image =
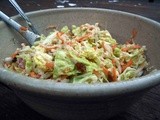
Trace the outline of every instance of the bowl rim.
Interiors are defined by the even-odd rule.
[[[9,71],[4,68],[0,68],[0,81],[9,86],[13,89],[18,89],[32,92],[37,93],[53,95],[62,96],[75,96],[80,97],[84,96],[85,97],[106,96],[110,96],[124,94],[142,90],[153,87],[154,86],[159,84],[160,82],[160,70],[158,70],[154,72],[144,76],[127,81],[116,82],[112,83],[91,84],[83,84],[63,83],[58,83],[52,80],[41,80],[32,78],[13,72]],[[160,28],[160,23],[145,17],[131,13],[115,10],[99,8],[86,8],[80,7],[74,8],[76,7],[72,8],[64,8],[58,9],[60,8],[48,9],[41,10],[29,12],[28,11],[27,15],[32,16],[37,14],[41,14],[44,12],[70,11],[77,10],[86,11],[84,10],[100,11],[114,13],[124,15],[126,15],[130,17],[136,17],[157,27]],[[19,14],[11,18],[15,19],[19,18]],[[2,21],[2,25],[4,24]]]

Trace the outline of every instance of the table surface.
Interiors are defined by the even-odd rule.
[[[154,0],[154,2],[149,2],[149,0],[67,0],[64,3],[65,0],[17,0],[18,3],[25,12],[33,11],[36,10],[52,8],[73,7],[92,7],[97,8],[114,9],[133,13],[141,15],[152,19],[156,21],[160,22],[160,0]],[[39,114],[30,108],[26,105],[14,94],[12,90],[10,90],[6,87],[1,84],[0,85],[0,119],[3,120],[51,120]],[[111,120],[160,120],[160,85],[152,89],[143,96],[141,100],[140,100],[136,103],[127,111],[110,119]],[[8,1],[9,0],[0,0],[0,9],[4,12],[10,16],[16,15],[17,13],[16,11]]]

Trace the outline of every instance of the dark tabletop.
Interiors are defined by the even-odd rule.
[[[93,7],[109,9],[114,9],[118,10],[125,11],[141,15],[152,19],[156,21],[160,22],[160,0],[67,0],[64,3],[65,0],[17,0],[18,3],[25,12],[26,12],[43,9],[62,7]],[[0,84],[0,120],[50,120],[31,109],[20,100],[13,92],[13,91],[4,86],[5,85]],[[136,103],[127,111],[110,119],[111,120],[160,120],[160,85],[151,90],[143,96],[141,100],[140,100]],[[1,11],[5,12],[7,15],[12,16],[17,14],[16,10],[12,7],[8,1],[9,0],[0,0],[0,7]]]

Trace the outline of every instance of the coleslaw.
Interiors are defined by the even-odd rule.
[[[77,83],[90,83],[88,84],[97,83],[103,83],[128,80],[139,77],[143,74],[145,68],[147,67],[148,63],[145,56],[146,47],[135,43],[134,40],[136,33],[134,30],[133,34],[129,40],[124,44],[119,44],[111,35],[108,30],[101,30],[97,22],[94,26],[87,23],[79,26],[72,25],[70,30],[68,26],[64,26],[60,31],[55,30],[46,37],[43,34],[40,41],[36,41],[34,45],[30,46],[23,44],[21,48],[17,48],[17,50],[9,57],[5,58],[4,63],[4,67],[8,69],[22,74],[28,76],[39,79],[47,79],[54,80],[58,82]]]

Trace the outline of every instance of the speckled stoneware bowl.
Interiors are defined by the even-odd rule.
[[[92,85],[84,84],[56,83],[54,81],[33,79],[13,72],[10,72],[3,68],[2,63],[4,58],[8,56],[19,47],[21,42],[24,41],[20,35],[4,23],[0,22],[0,65],[0,81],[7,85],[14,90],[15,94],[19,97],[28,105],[36,111],[48,117],[52,118],[56,120],[84,120],[95,119],[100,120],[105,118],[106,119],[127,109],[135,102],[147,91],[160,83],[160,70],[157,71],[136,79],[129,81],[120,82],[114,83],[96,84]],[[65,25],[71,25],[73,24],[78,25],[82,24],[87,23],[93,24],[99,22],[102,29],[108,29],[111,33],[114,38],[123,43],[126,39],[130,37],[130,34],[133,28],[135,28],[139,31],[135,41],[139,44],[146,45],[148,50],[147,54],[150,65],[155,67],[156,69],[160,69],[160,56],[159,52],[160,48],[160,24],[152,20],[136,15],[128,13],[117,11],[104,9],[82,8],[68,8],[66,9],[54,9],[44,10],[33,12],[27,14],[38,30],[43,34],[47,34],[46,27],[50,25],[54,25],[59,28]],[[21,24],[25,25],[25,22],[18,16],[12,17]]]

